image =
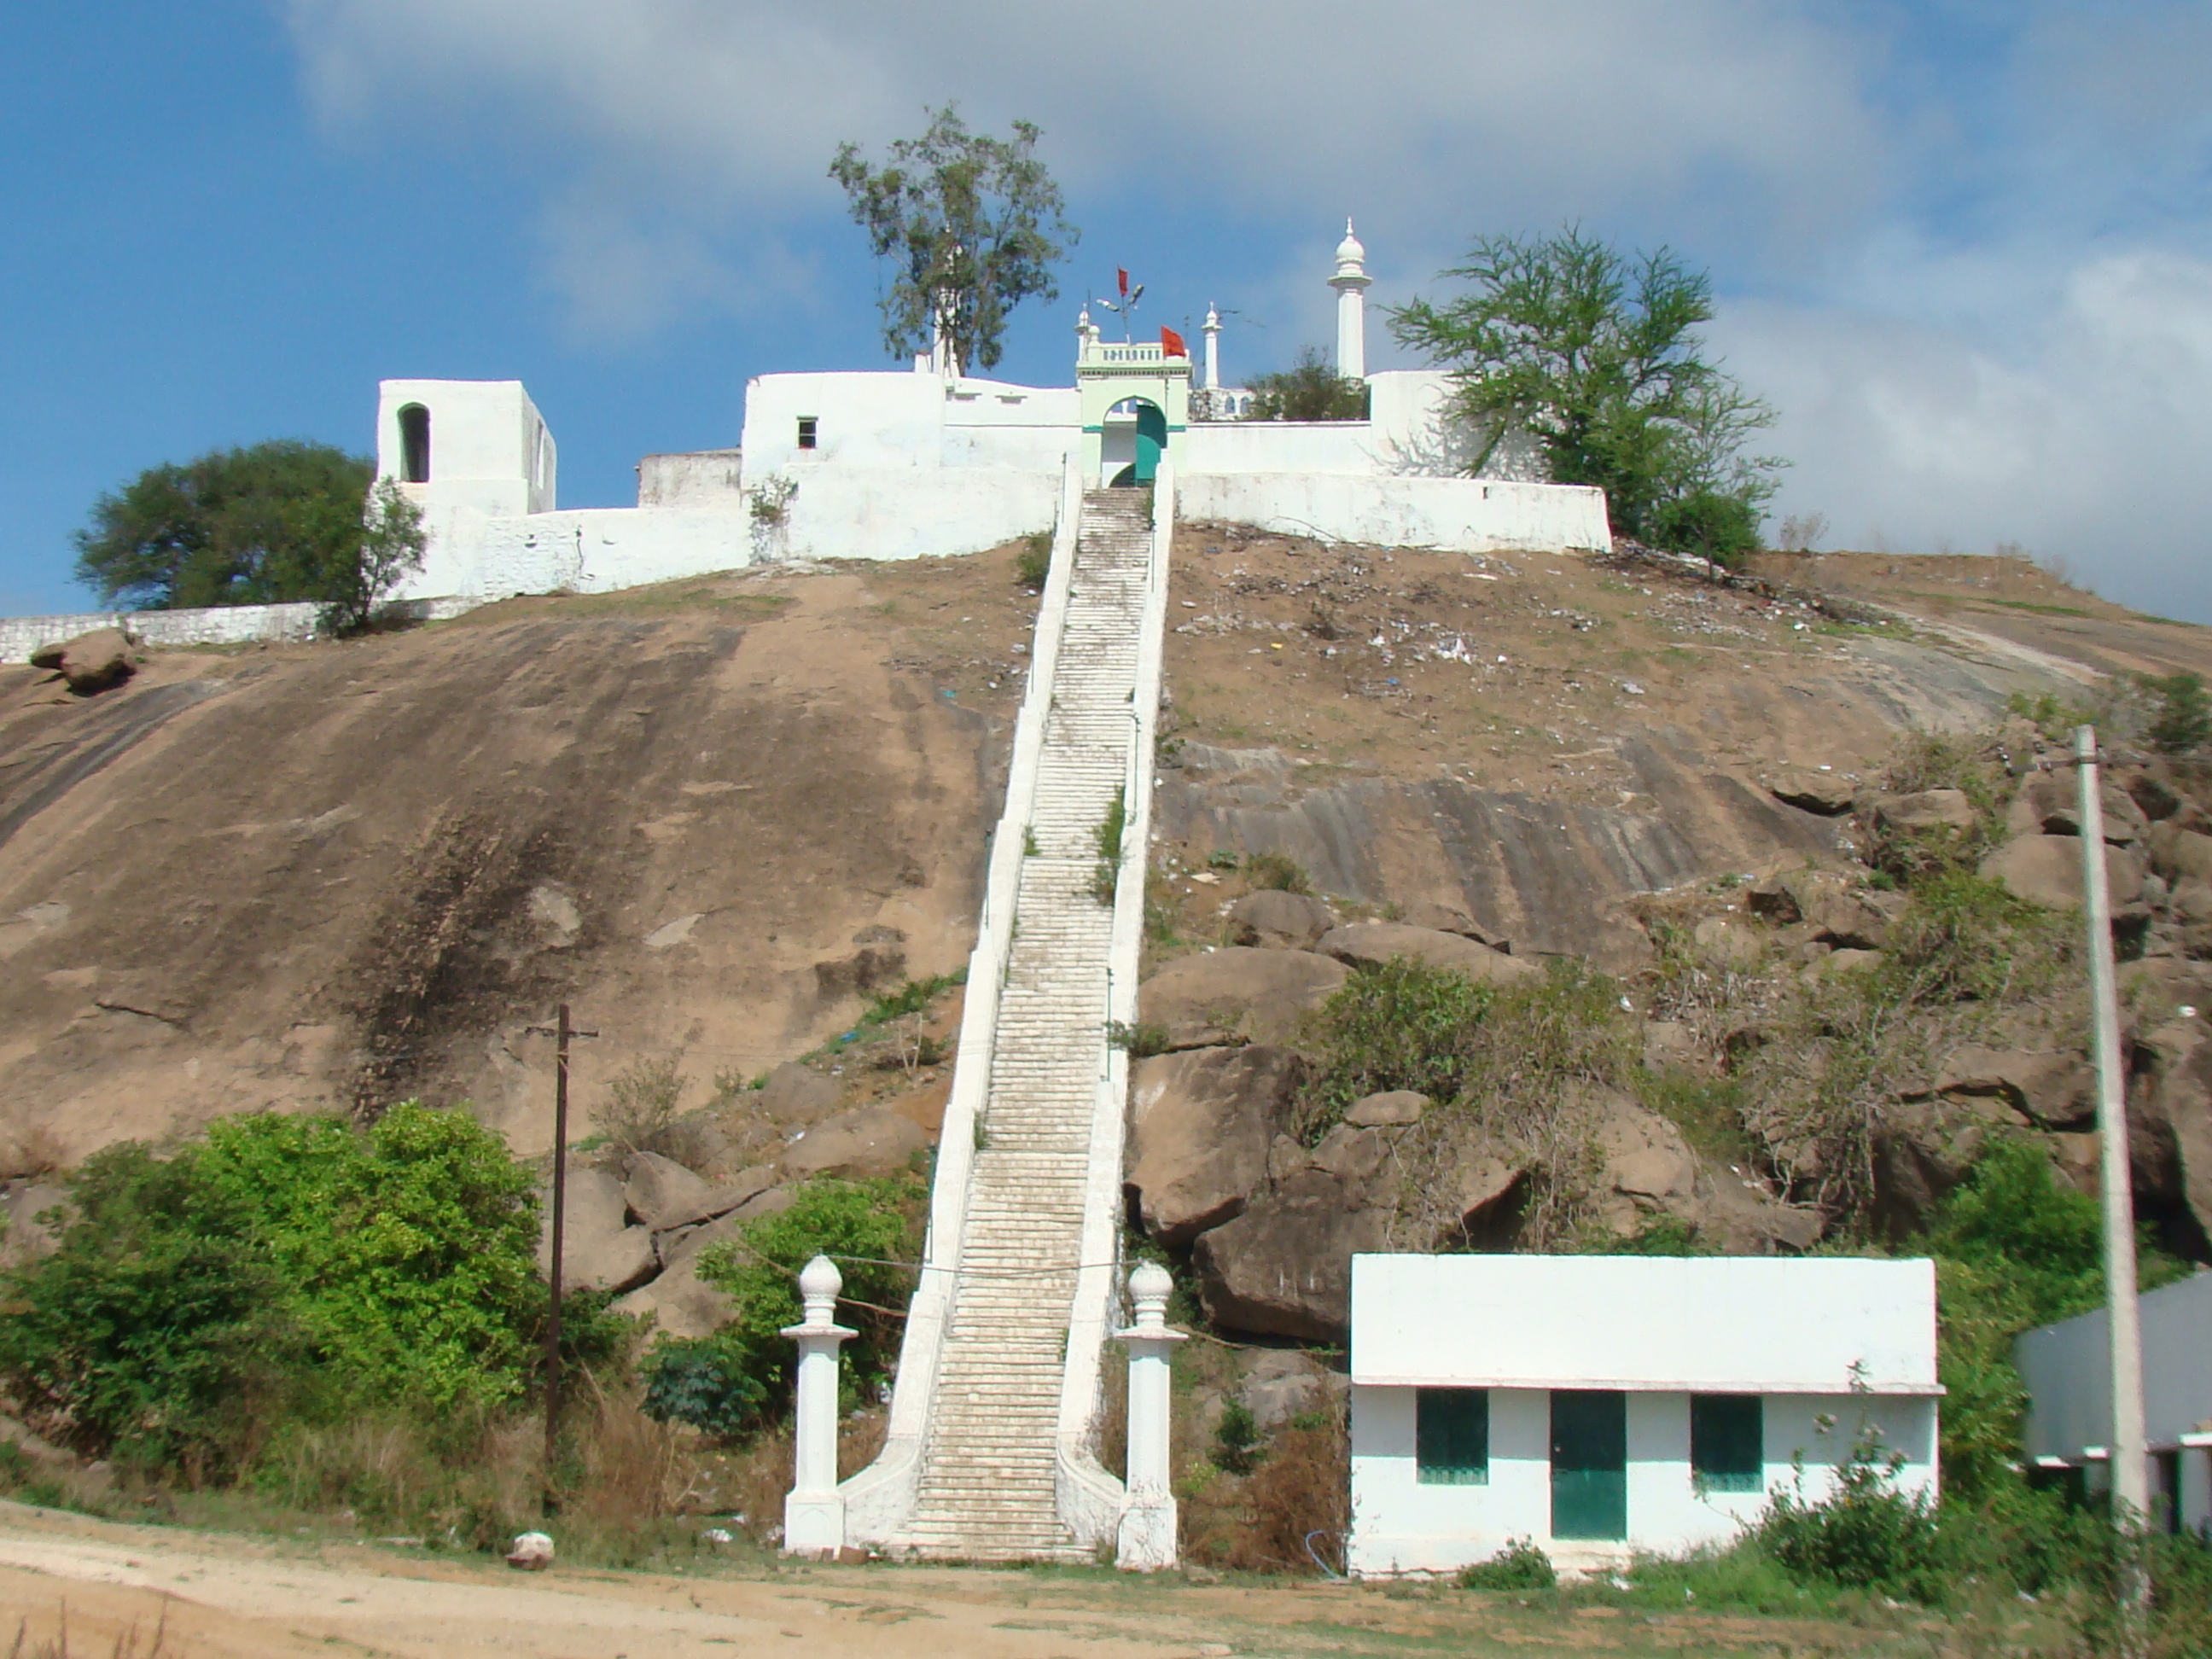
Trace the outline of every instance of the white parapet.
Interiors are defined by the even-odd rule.
[[[1180,484],[1179,512],[1184,519],[1246,524],[1279,534],[1387,547],[1424,547],[1461,552],[1587,552],[1609,550],[1612,542],[1603,490],[1595,488],[1480,479],[1338,472],[1184,473]]]

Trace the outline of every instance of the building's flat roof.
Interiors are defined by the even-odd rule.
[[[1352,1258],[1351,1371],[1356,1385],[1932,1395],[1943,1392],[1936,1380],[1934,1263],[1925,1259],[1363,1255]]]

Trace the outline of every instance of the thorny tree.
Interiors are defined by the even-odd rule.
[[[1758,546],[1760,503],[1772,494],[1778,459],[1744,453],[1752,434],[1771,423],[1776,413],[1706,358],[1699,327],[1714,316],[1711,280],[1666,249],[1629,256],[1571,226],[1550,238],[1479,238],[1464,264],[1443,273],[1467,284],[1465,292],[1438,303],[1419,299],[1393,313],[1396,335],[1453,371],[1455,410],[1480,438],[1471,471],[1480,471],[1510,432],[1526,433],[1539,445],[1553,482],[1603,487],[1615,530],[1662,546],[1729,562]]]
[[[963,368],[990,369],[1000,361],[1006,319],[1014,306],[1032,296],[1052,302],[1060,294],[1051,270],[1080,234],[1064,217],[1062,193],[1035,152],[1042,131],[1034,123],[1017,119],[1007,140],[968,131],[952,103],[933,112],[921,137],[893,143],[886,165],[872,167],[852,142],[841,144],[828,171],[847,192],[853,218],[868,234],[873,252],[891,262],[895,275],[881,301],[885,349],[897,358],[927,350],[940,333]]]

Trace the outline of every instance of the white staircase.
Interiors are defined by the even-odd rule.
[[[1127,489],[1085,492],[1028,830],[1035,851],[1024,858],[960,1243],[912,1516],[898,1542],[924,1555],[976,1560],[1090,1558],[1061,1515],[1060,1441],[1063,1384],[1079,1266],[1083,1259],[1095,1124],[1109,1058],[1105,1038],[1115,908],[1094,897],[1097,829],[1134,778],[1140,791],[1149,781],[1133,716],[1153,538],[1148,496]]]

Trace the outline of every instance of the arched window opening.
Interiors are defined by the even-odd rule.
[[[427,483],[430,477],[430,417],[428,409],[416,403],[403,406],[398,412],[402,452],[401,477],[404,483]]]

